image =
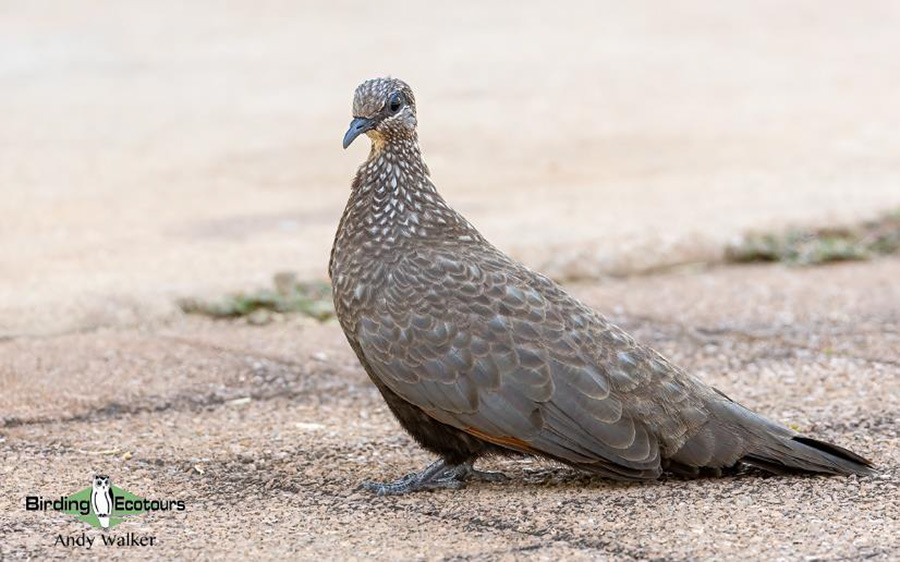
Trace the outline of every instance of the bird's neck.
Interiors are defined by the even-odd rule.
[[[416,136],[386,140],[374,138],[368,158],[359,169],[353,191],[363,194],[370,190],[377,194],[406,196],[418,191],[433,193],[436,191],[429,179],[430,172],[422,157]]]
[[[396,259],[402,252],[396,251],[401,247],[411,247],[423,242],[441,244],[462,244],[482,238],[465,219],[446,204],[429,178],[429,173],[415,137],[407,139],[374,142],[368,158],[358,170],[335,242],[335,251],[339,253],[344,248],[361,246],[370,259]]]
[[[358,170],[345,214],[350,213],[354,216],[354,224],[361,225],[374,236],[410,238],[435,235],[440,225],[446,224],[455,213],[444,201],[431,181],[416,138],[392,139],[388,141],[375,140],[368,158]]]

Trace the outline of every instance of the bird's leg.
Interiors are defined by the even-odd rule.
[[[370,482],[363,482],[362,487],[374,492],[378,495],[399,495],[427,489],[458,489],[463,488],[468,480],[476,480],[488,482],[502,482],[508,480],[507,476],[499,472],[481,471],[474,468],[472,460],[456,465],[449,465],[443,460],[438,460],[421,471],[408,474],[395,481],[386,483]]]
[[[474,461],[468,461],[452,468],[455,477],[461,480],[466,481],[472,480],[486,482],[505,482],[509,480],[509,477],[498,471],[487,471],[479,470],[474,468]]]

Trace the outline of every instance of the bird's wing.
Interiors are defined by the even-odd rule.
[[[378,378],[398,395],[438,420],[493,443],[520,451],[544,454],[621,479],[657,477],[662,453],[676,451],[708,417],[696,386],[701,385],[564,292],[557,284],[509,260],[498,252],[465,256],[435,249],[424,249],[406,256],[388,274],[388,282],[371,310],[361,316],[357,331],[358,344]]]

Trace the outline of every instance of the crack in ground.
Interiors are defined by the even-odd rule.
[[[220,406],[236,399],[249,397],[253,400],[266,401],[281,398],[290,399],[361,387],[359,383],[337,375],[337,368],[327,363],[321,363],[312,369],[305,363],[277,356],[251,351],[240,350],[183,337],[160,334],[159,338],[192,347],[224,353],[244,359],[248,358],[259,363],[271,363],[258,369],[252,369],[254,376],[250,386],[235,386],[198,397],[196,392],[186,391],[174,396],[152,395],[139,398],[136,405],[114,401],[94,407],[88,412],[68,416],[21,418],[16,416],[0,418],[0,428],[13,428],[23,426],[100,421],[145,413],[158,413],[172,411],[196,410],[208,407]],[[264,375],[263,380],[255,380]],[[272,389],[274,385],[282,388]]]
[[[238,399],[249,398],[254,401],[264,402],[282,398],[291,400],[303,397],[316,396],[329,391],[342,390],[347,391],[361,385],[338,378],[332,378],[339,383],[322,387],[308,388],[315,384],[314,377],[310,377],[300,382],[300,387],[268,388],[234,387],[218,392],[214,392],[198,397],[196,392],[184,392],[172,396],[152,395],[141,398],[138,404],[113,401],[93,407],[87,412],[69,415],[27,418],[12,417],[0,418],[0,428],[6,429],[26,426],[103,421],[147,413],[156,413],[201,410],[205,408],[221,406]]]
[[[279,365],[285,367],[291,367],[305,370],[308,364],[276,355],[268,354],[253,350],[238,349],[209,342],[200,340],[196,340],[189,337],[160,333],[156,335],[161,339],[196,348],[218,352],[241,357],[250,357],[257,360],[265,360]]]
[[[661,338],[659,343],[675,343],[679,340],[687,340],[703,344],[708,344],[730,338],[756,343],[776,343],[789,352],[801,350],[834,358],[859,361],[870,363],[900,367],[900,359],[897,360],[835,351],[827,353],[820,348],[798,341],[798,334],[805,331],[773,330],[768,333],[757,333],[737,328],[694,326],[666,319],[662,319],[647,315],[630,315],[620,319],[616,317],[612,323],[626,328],[631,332],[639,330],[649,329],[658,333],[663,332],[668,328],[672,333]],[[900,333],[881,328],[864,331],[850,328],[844,329],[836,328],[823,335],[838,337],[843,335],[856,336],[867,334],[883,335]],[[760,358],[772,358],[772,354],[760,353],[740,362],[740,366],[750,364]]]
[[[443,556],[440,560],[451,562],[485,559],[495,559],[502,556],[528,552],[534,552],[552,546],[552,543],[548,544],[537,544],[490,550],[486,550],[477,554],[469,555],[459,555]]]

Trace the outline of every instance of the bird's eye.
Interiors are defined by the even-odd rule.
[[[403,101],[402,97],[400,92],[395,92],[391,97],[389,103],[389,108],[392,113],[396,113],[402,107]]]

